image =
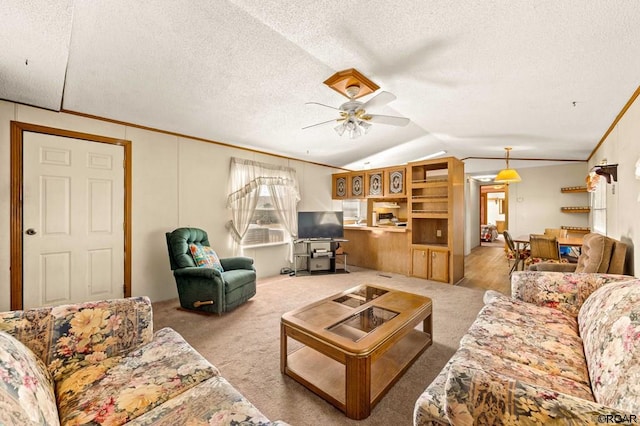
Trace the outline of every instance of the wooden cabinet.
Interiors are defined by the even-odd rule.
[[[332,175],[332,199],[350,199],[373,198],[379,199],[396,198],[405,198],[407,185],[406,179],[406,167],[402,166],[397,166],[389,168],[356,172],[337,173]]]
[[[448,264],[449,258],[449,251],[445,249],[430,249],[428,255],[428,279],[436,281],[445,282],[449,282],[449,268]]]
[[[349,181],[348,190],[349,198],[364,198],[365,190],[365,174],[361,172],[354,172],[349,175]]]
[[[428,249],[414,248],[411,249],[412,254],[411,258],[412,260],[411,271],[411,275],[420,278],[428,279]]]
[[[395,198],[397,197],[402,198],[406,197],[406,167],[392,167],[384,170],[384,194],[385,198]]]
[[[408,201],[409,228],[411,233],[412,261],[412,275],[453,284],[464,278],[464,164],[453,156],[441,159],[409,163],[407,171],[409,182],[407,191]]]
[[[411,275],[417,277],[436,281],[445,282],[449,282],[449,251],[445,248],[419,248],[415,247],[411,249],[412,268]]]
[[[347,197],[348,191],[349,173],[341,173],[337,174],[332,174],[332,199],[345,199],[349,197]]]
[[[365,177],[365,196],[369,198],[370,197],[378,198],[384,195],[384,170],[375,170],[366,172]]]

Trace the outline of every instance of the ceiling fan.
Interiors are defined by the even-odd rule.
[[[354,84],[346,87],[343,93],[350,99],[337,108],[317,102],[308,102],[305,104],[314,104],[330,108],[339,111],[340,117],[323,122],[303,127],[305,129],[331,123],[339,123],[334,129],[341,137],[346,132],[352,140],[364,134],[368,133],[373,123],[383,124],[397,126],[405,126],[411,121],[405,117],[371,114],[367,110],[385,105],[396,99],[396,96],[389,92],[382,91],[364,103],[356,100],[360,93],[361,88],[359,84]]]

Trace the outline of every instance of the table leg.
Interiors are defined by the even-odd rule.
[[[280,355],[281,355],[280,359],[280,363],[281,373],[284,374],[286,369],[287,363],[287,337],[285,327],[285,325],[281,323],[281,342]]]
[[[357,357],[349,356],[346,360],[346,378],[345,389],[346,395],[345,412],[346,416],[352,419],[359,420],[367,418],[370,414],[371,410],[371,357]]]

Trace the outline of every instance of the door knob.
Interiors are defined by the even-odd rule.
[[[26,230],[26,234],[29,235],[34,235],[38,232],[34,229],[32,228],[30,228]]]

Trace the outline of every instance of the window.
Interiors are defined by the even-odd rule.
[[[286,241],[285,236],[285,228],[280,222],[280,218],[281,214],[277,211],[271,201],[271,196],[267,186],[261,185],[259,189],[259,195],[255,211],[250,220],[249,227],[245,235],[240,242],[243,247],[252,246],[282,243]]]
[[[231,163],[227,207],[231,210],[232,219],[228,224],[228,228],[235,241],[242,247],[278,244],[291,241],[291,237],[297,228],[297,204],[300,199],[295,169],[236,158],[232,158]],[[289,251],[292,258],[292,246]]]
[[[598,178],[594,189],[591,193],[591,226],[592,232],[596,232],[601,234],[606,235],[606,226],[607,222],[606,217],[606,202],[607,184],[606,180],[598,176]]]

